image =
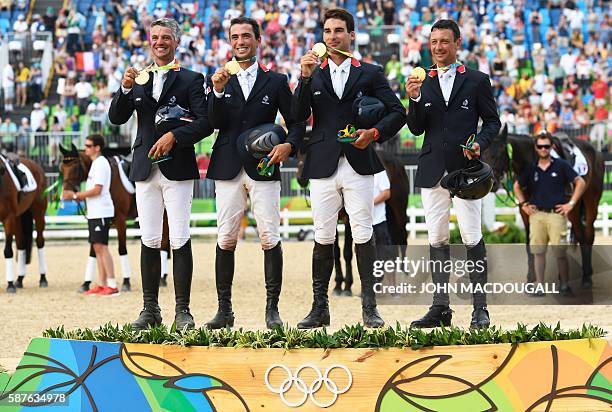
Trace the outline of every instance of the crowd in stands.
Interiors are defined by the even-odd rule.
[[[432,62],[428,47],[428,37],[432,23],[441,18],[454,18],[462,30],[463,47],[458,57],[463,64],[490,74],[502,118],[513,133],[532,134],[541,130],[574,129],[580,131],[577,135],[597,141],[600,148],[607,149],[607,134],[610,127],[610,71],[612,35],[609,3],[604,0],[491,0],[469,1],[447,0],[347,0],[342,1],[268,0],[223,1],[195,0],[170,1],[118,0],[102,3],[91,0],[70,0],[65,9],[57,11],[51,9],[43,16],[34,16],[29,27],[18,16],[13,26],[14,31],[52,31],[55,45],[54,75],[58,78],[57,88],[50,91],[60,96],[60,102],[52,108],[46,106],[37,79],[41,68],[19,65],[12,68],[15,88],[13,103],[18,106],[36,101],[47,115],[47,121],[35,123],[41,128],[49,130],[109,130],[106,114],[113,93],[119,89],[124,70],[129,65],[141,69],[149,64],[146,27],[155,19],[163,16],[177,18],[183,30],[178,56],[181,65],[209,75],[231,58],[231,47],[227,39],[230,18],[245,14],[258,20],[263,28],[259,59],[264,64],[287,75],[293,87],[300,75],[299,58],[322,38],[321,13],[326,7],[340,6],[348,8],[356,17],[357,32],[369,34],[364,38],[358,36],[357,57],[365,61],[381,64],[393,88],[401,98],[405,98],[404,81],[414,66],[428,67]],[[10,96],[6,89],[11,69],[3,68],[4,97]],[[33,127],[33,119],[29,119],[17,129]],[[398,42],[389,43],[393,32]]]

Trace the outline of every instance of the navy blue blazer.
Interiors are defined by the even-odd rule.
[[[374,126],[380,131],[379,143],[396,135],[406,122],[405,109],[390,87],[381,67],[353,59],[342,98],[338,98],[333,89],[329,66],[327,60],[314,70],[309,82],[301,79],[294,93],[292,111],[296,119],[306,121],[312,113],[314,122],[310,138],[303,143],[305,155],[303,173],[303,178],[325,178],[331,176],[336,171],[340,155],[344,154],[352,168],[361,175],[372,175],[385,169],[371,145],[362,150],[347,143],[340,143],[336,140],[338,131],[350,124],[354,123],[353,102],[362,95],[375,97],[382,101],[388,110],[388,114]]]
[[[132,147],[133,159],[129,178],[133,181],[143,181],[147,179],[150,173],[152,164],[147,155],[154,144],[161,136],[155,132],[155,115],[159,107],[172,103],[176,104],[190,111],[195,118],[192,122],[184,126],[172,130],[176,139],[176,143],[169,154],[172,159],[158,163],[161,174],[170,180],[181,181],[200,178],[193,145],[212,133],[213,129],[208,120],[204,82],[204,75],[181,67],[179,71],[169,70],[159,100],[155,100],[152,95],[153,74],[145,85],[135,84],[128,94],[124,94],[120,88],[113,97],[109,111],[109,118],[112,123],[117,125],[127,123],[135,110],[138,115],[138,126],[137,135]]]
[[[208,116],[214,128],[219,129],[219,133],[214,144],[209,167],[207,173],[207,178],[219,180],[232,180],[244,168],[245,172],[254,180],[263,181],[280,180],[280,169],[277,165],[274,174],[270,177],[260,176],[257,172],[258,159],[243,161],[238,154],[236,142],[242,132],[259,125],[267,123],[274,123],[279,110],[283,117],[288,130],[287,142],[291,142],[295,149],[305,132],[305,122],[296,122],[291,116],[291,93],[286,76],[272,71],[260,64],[257,73],[257,77],[249,96],[246,101],[236,75],[232,76],[224,89],[224,95],[220,98],[216,97],[212,89],[208,93]],[[210,86],[212,88],[212,82],[208,78]]]
[[[475,138],[481,148],[481,154],[489,145],[491,140],[498,134],[501,124],[493,95],[489,76],[479,71],[459,66],[457,70],[449,100],[448,107],[445,103],[436,70],[430,70],[421,87],[421,97],[418,103],[410,99],[407,120],[408,127],[415,136],[425,133],[423,145],[418,158],[418,165],[415,182],[416,187],[430,188],[436,186],[446,171],[451,172],[462,168],[468,163],[459,144],[465,144],[471,134],[476,134],[479,120],[482,119],[482,128]]]

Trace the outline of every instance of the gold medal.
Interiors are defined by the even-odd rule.
[[[224,67],[231,75],[235,75],[239,72],[241,68],[239,63],[236,61],[235,60],[231,60],[226,63]]]
[[[426,74],[425,70],[421,67],[415,67],[411,72],[411,76],[416,76],[421,82],[425,80]]]
[[[325,44],[323,43],[317,43],[313,46],[312,50],[316,56],[317,55],[319,58],[323,58],[326,56],[327,52],[327,48]]]
[[[135,79],[135,82],[139,85],[145,85],[149,81],[149,77],[150,77],[148,72],[145,68],[145,70],[141,71]]]

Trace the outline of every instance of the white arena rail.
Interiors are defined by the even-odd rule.
[[[46,220],[45,239],[88,239],[88,232],[86,226],[86,219],[82,216],[48,216]],[[303,230],[313,230],[311,211],[291,211],[285,208],[281,213],[281,235],[285,240]],[[427,233],[427,226],[424,221],[424,212],[422,208],[409,207],[407,211],[408,221],[406,227],[410,239],[415,239],[417,234]],[[216,221],[216,213],[194,213],[190,215],[191,226],[190,233],[195,236],[213,236],[217,234],[217,226],[197,226],[197,222],[210,221]],[[612,206],[606,203],[599,206],[598,213],[598,218],[595,222],[595,230],[601,230],[602,236],[609,236],[612,228],[612,221],[610,217]],[[514,222],[522,228],[522,221],[518,209],[511,207],[496,207],[495,212],[496,216],[514,216]],[[128,238],[140,237],[140,230],[136,228],[128,228],[127,233]],[[116,229],[110,229],[110,237],[116,238],[117,234]],[[304,223],[290,223],[294,219],[308,220]],[[247,233],[255,234],[255,228],[249,227]],[[339,232],[344,233],[344,225],[338,225]],[[0,231],[0,240],[4,240],[4,233]],[[454,228],[455,224],[450,222],[450,229]],[[455,214],[451,208],[451,216]]]

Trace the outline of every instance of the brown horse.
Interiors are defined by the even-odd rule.
[[[8,284],[6,291],[10,293],[15,293],[17,288],[22,288],[26,266],[31,260],[33,222],[34,221],[37,234],[36,241],[38,250],[40,279],[39,287],[43,288],[48,286],[46,275],[46,265],[44,257],[44,240],[43,233],[45,226],[45,216],[47,205],[47,199],[44,193],[46,182],[46,177],[42,168],[31,160],[20,156],[19,162],[23,164],[31,171],[37,186],[36,190],[19,194],[3,159],[0,159],[0,220],[3,225],[5,237],[5,246],[4,253],[6,265],[6,276]],[[18,277],[16,283],[14,279],[13,256],[12,243],[14,237],[18,252]]]
[[[588,173],[582,177],[585,181],[585,191],[575,208],[569,213],[568,218],[571,223],[573,237],[580,245],[583,271],[582,278],[582,286],[589,289],[592,285],[592,249],[595,234],[594,223],[597,217],[599,203],[603,192],[604,174],[604,163],[603,156],[588,142],[576,139],[569,140],[583,152],[588,164]],[[509,198],[515,203],[511,189],[512,183],[526,166],[536,161],[535,147],[535,139],[530,136],[522,135],[508,135],[506,125],[497,137],[493,139],[491,145],[483,155],[483,160],[490,164],[494,170],[496,182],[492,190],[496,191],[501,186],[507,190]],[[529,241],[529,217],[521,209],[520,211],[526,230],[528,261],[528,271],[527,278],[530,283],[534,278],[534,266],[533,256],[530,252]],[[558,154],[567,160],[567,154],[564,150],[559,139],[555,138],[553,144]],[[511,150],[507,147],[508,143],[512,148]]]
[[[406,213],[408,205],[410,187],[408,177],[403,164],[392,157],[379,154],[381,160],[389,176],[391,197],[386,202],[386,210],[387,224],[392,243],[392,245],[398,246],[397,255],[403,257],[406,253],[408,234],[406,228],[408,220]],[[343,274],[340,254],[339,237],[337,232],[334,245],[335,277],[335,285],[332,293],[337,296],[352,296],[351,288],[353,283],[352,263],[353,253],[352,247],[353,239],[348,216],[343,208],[339,213],[339,220],[345,225],[344,242],[342,255],[345,261],[345,274]],[[308,179],[302,178],[301,174],[303,169],[305,153],[298,151],[297,158],[297,180],[300,186],[305,189],[308,185]]]
[[[111,177],[110,192],[115,211],[115,215],[112,222],[117,230],[118,244],[118,251],[121,261],[123,282],[122,291],[127,291],[131,290],[130,279],[131,273],[127,253],[126,240],[127,219],[134,219],[137,215],[135,196],[126,190],[121,180],[118,164],[114,157],[108,156],[108,160],[111,167]],[[66,149],[60,143],[59,147],[63,157],[60,167],[60,173],[63,178],[63,190],[78,191],[81,183],[86,181],[91,165],[91,159],[82,151],[78,151],[73,143],[70,149]],[[162,251],[169,252],[169,234],[166,214],[164,213],[164,226],[162,241]],[[85,292],[90,288],[87,279],[78,291]],[[166,287],[167,273],[163,273],[161,284]],[[95,258],[94,248],[90,246],[90,256]]]

